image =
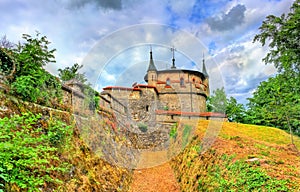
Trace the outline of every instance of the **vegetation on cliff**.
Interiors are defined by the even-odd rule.
[[[0,92],[0,191],[83,191],[113,191],[122,190],[126,191],[131,181],[131,171],[123,168],[112,165],[102,159],[99,155],[95,154],[91,148],[85,141],[75,122],[73,117],[70,113],[38,105],[20,100],[12,96],[7,95]],[[108,124],[106,129],[113,129]]]
[[[15,115],[9,118],[7,117],[0,119],[0,171],[0,188],[15,190],[19,188],[33,191],[39,188],[41,189],[62,183],[61,179],[54,176],[57,175],[64,174],[70,170],[70,165],[68,162],[60,161],[59,155],[62,148],[69,146],[72,133],[72,129],[60,120],[54,119],[44,120],[40,114],[35,115],[29,112],[30,113],[22,113],[22,115]]]

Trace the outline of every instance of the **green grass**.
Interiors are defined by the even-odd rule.
[[[224,154],[220,157],[218,157],[219,164],[215,165],[212,164],[207,167],[207,175],[203,176],[198,179],[198,191],[205,191],[210,189],[212,185],[215,191],[288,191],[289,189],[287,186],[288,180],[278,180],[267,175],[266,172],[261,169],[254,163],[249,164],[242,160],[232,161],[234,156],[234,155],[229,156]]]
[[[276,128],[260,126],[224,122],[215,142],[205,153],[202,153],[202,138],[206,135],[205,132],[207,128],[212,122],[204,120],[199,122],[198,127],[195,133],[199,137],[195,137],[180,155],[173,159],[172,164],[181,188],[185,191],[300,191],[300,174],[299,170],[300,164],[300,159],[295,148],[291,145],[290,135],[284,131]],[[297,147],[300,147],[300,138],[294,135],[294,141]],[[254,158],[259,158],[255,162],[249,162],[248,160]]]
[[[71,127],[58,120],[53,121],[51,120],[47,121],[43,120],[41,115],[35,115],[31,113],[23,113],[21,116],[15,115],[10,118],[7,117],[0,119],[0,190],[6,190],[10,191],[12,186],[16,185],[20,189],[28,191],[38,191],[38,188],[42,188],[46,184],[55,185],[63,182],[58,179],[53,179],[52,175],[57,175],[65,173],[69,170],[69,164],[66,162],[61,162],[59,159],[60,148],[68,144],[72,132]]]
[[[253,138],[251,139],[280,145],[286,145],[291,143],[291,139],[289,134],[286,132],[277,128],[263,126],[259,126],[246,124],[239,124],[235,123],[223,122],[223,127],[220,133],[221,137],[225,138],[238,135],[240,137]],[[294,142],[298,149],[300,149],[300,139],[299,137],[294,135],[293,138],[294,138]]]

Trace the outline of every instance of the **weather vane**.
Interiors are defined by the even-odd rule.
[[[172,61],[172,65],[171,69],[176,69],[175,62],[175,54],[176,48],[175,50],[174,44],[172,48],[171,46],[171,50],[173,55]]]

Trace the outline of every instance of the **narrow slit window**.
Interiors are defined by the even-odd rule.
[[[184,79],[182,78],[180,78],[180,86],[182,86],[183,88],[184,84]]]
[[[170,86],[170,78],[167,78],[166,82],[166,86]]]

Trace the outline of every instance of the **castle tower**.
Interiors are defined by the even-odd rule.
[[[152,47],[150,50],[150,57],[149,66],[147,72],[147,79],[148,85],[155,86],[157,81],[157,70],[154,63],[152,53]]]

